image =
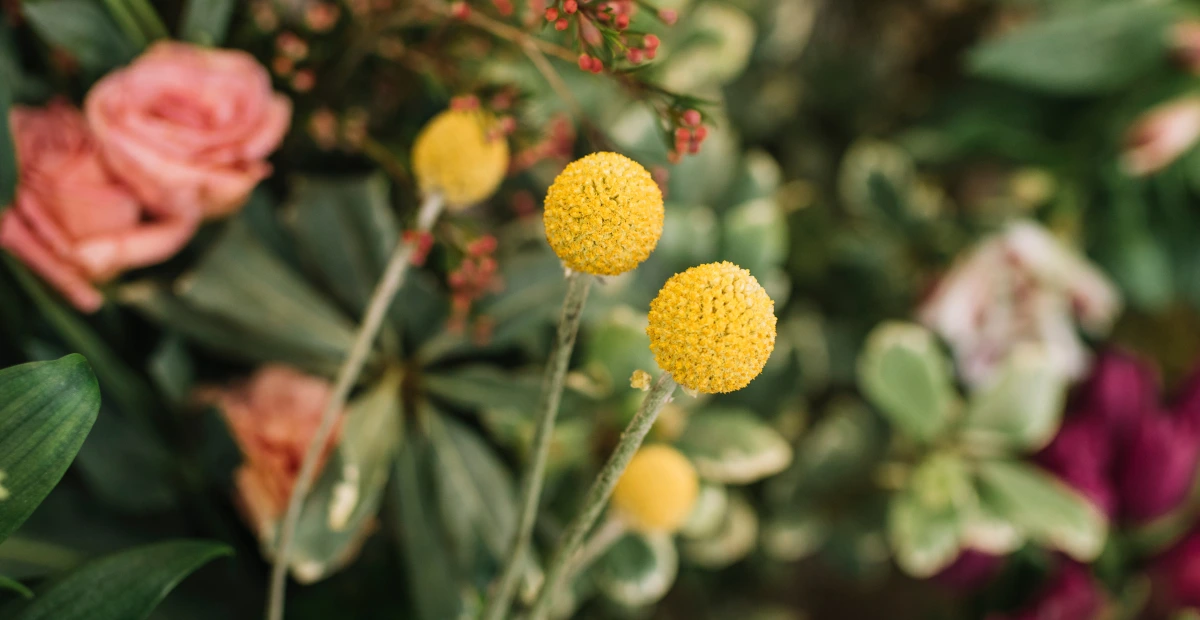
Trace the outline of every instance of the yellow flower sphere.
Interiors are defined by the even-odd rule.
[[[477,110],[452,110],[441,112],[427,123],[416,138],[412,152],[412,166],[421,194],[441,194],[449,208],[463,208],[486,199],[493,194],[506,175],[509,163],[509,151],[507,142],[491,115]]]
[[[664,444],[642,447],[634,456],[614,488],[612,499],[612,505],[633,529],[642,532],[676,532],[683,526],[692,511],[699,492],[699,483],[697,473],[689,460],[677,450]]]
[[[773,350],[776,333],[776,320],[773,302],[758,282],[748,271],[728,262],[720,262],[693,267],[670,278],[651,303],[647,331],[657,364],[685,388],[704,393],[725,393],[741,389],[760,373]]]
[[[569,269],[594,275],[617,275],[632,270],[649,256],[657,244],[663,230],[664,210],[662,192],[649,173],[638,163],[618,153],[602,152],[589,155],[571,163],[558,176],[548,191],[545,202],[544,221],[547,240],[554,251]]]

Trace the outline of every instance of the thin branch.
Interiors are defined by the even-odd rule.
[[[284,599],[289,561],[296,529],[304,501],[312,487],[320,454],[328,441],[338,415],[342,410],[371,350],[387,311],[404,280],[416,244],[399,240],[381,279],[375,289],[354,342],[338,374],[332,394],[322,414],[319,427],[310,441],[296,481],[291,493],[278,538],[272,570],[266,618],[270,620],[284,620]],[[426,197],[418,212],[416,228],[419,233],[428,232],[442,210],[443,200],[439,194]]]

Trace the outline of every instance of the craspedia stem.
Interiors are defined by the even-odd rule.
[[[508,610],[513,596],[523,572],[535,522],[545,475],[547,461],[567,369],[577,336],[579,324],[593,277],[584,273],[572,271],[567,276],[567,291],[562,307],[555,343],[546,366],[537,414],[537,426],[532,449],[532,458],[525,471],[522,482],[521,509],[504,569],[495,586],[483,616],[485,620],[501,620]]]
[[[677,385],[669,373],[664,372],[655,382],[645,397],[639,409],[622,434],[618,445],[590,488],[581,510],[564,532],[546,573],[542,588],[530,614],[530,620],[545,620],[550,612],[553,600],[567,577],[567,568],[575,562],[574,558],[587,535],[603,511],[618,481],[654,423],[660,411],[670,399]]]
[[[319,427],[308,445],[279,530],[272,569],[266,616],[267,620],[283,620],[287,573],[293,542],[303,503],[312,487],[320,454],[328,441],[338,414],[344,407],[350,392],[357,380],[379,332],[386,313],[405,278],[416,244],[399,240],[381,278],[377,284],[350,350],[338,373],[332,394],[322,413]],[[442,210],[444,202],[440,194],[433,194],[425,198],[417,214],[416,226],[419,233],[428,233]]]

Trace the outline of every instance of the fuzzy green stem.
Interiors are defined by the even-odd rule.
[[[670,399],[677,385],[668,372],[664,372],[653,385],[645,397],[638,411],[622,434],[618,445],[601,471],[586,496],[583,508],[563,533],[559,545],[547,570],[543,586],[530,614],[530,620],[545,620],[549,613],[554,598],[567,576],[567,568],[579,561],[574,558],[585,538],[603,511],[615,486],[655,421],[660,411]]]
[[[328,441],[338,414],[344,407],[350,392],[357,380],[379,332],[388,309],[405,278],[416,244],[402,241],[397,243],[384,272],[373,293],[354,342],[338,373],[330,399],[322,413],[319,427],[309,443],[283,519],[275,551],[266,616],[267,620],[283,620],[284,598],[290,554],[303,503],[313,484],[319,457]],[[419,233],[428,233],[441,212],[444,202],[440,195],[432,195],[425,198],[418,212],[416,228]]]
[[[483,616],[484,620],[501,620],[507,612],[524,568],[538,509],[550,447],[568,366],[577,336],[579,324],[593,277],[587,274],[573,271],[567,275],[567,289],[560,316],[556,340],[545,369],[537,416],[538,424],[534,438],[531,461],[526,468],[522,483],[521,510],[504,569],[493,591]]]

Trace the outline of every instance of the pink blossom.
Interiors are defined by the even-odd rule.
[[[210,388],[199,392],[200,400],[213,403],[220,408],[234,440],[242,452],[243,462],[234,475],[238,502],[246,519],[253,527],[262,541],[273,541],[277,524],[284,512],[308,445],[318,428],[321,415],[331,395],[332,385],[323,379],[307,375],[287,366],[269,365],[260,368],[245,382],[224,388]],[[322,463],[337,441],[339,421],[322,457]]]
[[[972,386],[986,385],[1017,343],[1036,342],[1046,346],[1057,368],[1069,378],[1080,379],[1089,371],[1090,355],[1077,334],[1077,326],[1098,336],[1107,332],[1121,305],[1118,292],[1105,275],[1038,224],[1019,220],[981,243],[952,267],[918,311],[919,319],[951,344],[963,380]]]
[[[1165,103],[1143,114],[1126,132],[1126,143],[1122,157],[1123,166],[1128,173],[1137,176],[1149,175],[1164,169],[1192,148],[1200,138],[1200,96],[1188,96]]]
[[[124,271],[161,262],[176,253],[194,235],[199,219],[193,212],[177,211],[143,204],[103,166],[94,136],[89,130],[82,114],[73,107],[57,101],[44,108],[12,107],[9,120],[19,163],[18,186],[13,207],[0,218],[0,244],[53,286],[81,311],[93,312],[103,304],[103,297],[94,284],[109,280]]]
[[[290,100],[272,91],[269,73],[251,56],[245,52],[213,49],[181,43],[157,43],[129,66],[111,73],[98,82],[87,95],[84,109],[108,166],[145,204],[179,213],[198,212],[207,217],[225,216],[241,207],[251,191],[272,169],[264,160],[278,146],[288,128],[291,115]]]

